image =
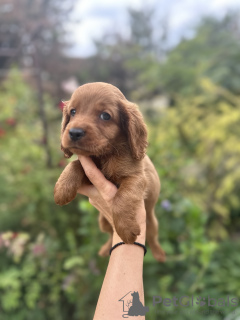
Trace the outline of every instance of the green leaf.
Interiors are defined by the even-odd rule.
[[[75,267],[82,267],[84,264],[84,259],[82,257],[78,256],[73,256],[75,257],[71,257],[66,260],[65,261],[63,266],[65,270],[69,270]]]

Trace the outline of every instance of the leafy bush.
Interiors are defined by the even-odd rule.
[[[1,108],[0,123],[0,149],[2,168],[0,175],[1,212],[0,217],[1,232],[0,237],[0,315],[3,320],[40,319],[92,319],[108,260],[97,256],[97,252],[107,237],[99,231],[96,211],[85,198],[80,196],[66,207],[56,207],[53,198],[53,189],[56,181],[66,163],[58,146],[61,114],[60,110],[52,105],[49,97],[44,97],[46,110],[50,129],[49,135],[53,166],[47,167],[45,143],[42,139],[43,132],[33,91],[25,84],[17,70],[12,70],[8,80],[0,87],[0,104]],[[217,299],[223,296],[239,296],[239,250],[239,197],[240,175],[238,166],[239,158],[239,98],[221,87],[214,85],[208,78],[199,79],[199,95],[188,97],[176,96],[176,106],[164,109],[159,115],[154,117],[154,123],[149,125],[150,146],[148,151],[162,180],[162,190],[156,211],[160,224],[160,238],[168,259],[165,264],[157,264],[149,252],[145,259],[144,270],[144,279],[146,303],[150,308],[148,319],[157,319],[165,316],[163,309],[159,308],[157,314],[152,306],[152,295],[160,295],[166,297],[189,295],[206,297],[209,295]],[[175,314],[173,309],[168,309],[172,311],[171,319],[192,319],[192,314]],[[222,319],[221,314],[209,314],[209,320]],[[223,310],[228,314],[233,310],[229,307]],[[194,317],[201,320],[201,314],[195,313]]]

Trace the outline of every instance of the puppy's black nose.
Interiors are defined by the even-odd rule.
[[[69,135],[71,139],[71,140],[76,141],[80,139],[85,135],[85,131],[83,129],[79,128],[71,128],[69,131]]]

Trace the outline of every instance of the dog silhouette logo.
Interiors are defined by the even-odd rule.
[[[141,302],[139,297],[139,293],[134,291],[129,291],[127,294],[120,299],[118,300],[123,302],[123,312],[125,312],[122,316],[123,318],[127,318],[130,316],[142,316],[146,314],[149,310],[149,307],[145,306],[143,306],[142,302]]]

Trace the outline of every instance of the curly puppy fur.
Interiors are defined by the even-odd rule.
[[[147,241],[155,258],[159,261],[165,261],[165,254],[158,241],[158,222],[155,215],[154,210],[160,191],[160,182],[156,171],[149,157],[145,154],[147,146],[147,129],[137,105],[128,101],[118,88],[110,84],[98,82],[99,83],[90,83],[80,86],[73,94],[70,100],[66,102],[63,112],[61,135],[61,148],[67,158],[70,158],[73,154],[90,156],[106,178],[116,185],[118,189],[113,201],[113,218],[116,231],[125,243],[133,243],[141,232],[135,217],[135,208],[138,207],[140,201],[144,198],[147,217]],[[54,191],[55,202],[60,205],[64,205],[70,202],[75,198],[78,188],[84,183],[90,183],[84,172],[81,163],[77,160],[68,164],[57,181]],[[99,218],[100,230],[110,233],[110,238],[98,253],[101,255],[108,255],[111,245],[112,227],[100,212]]]

